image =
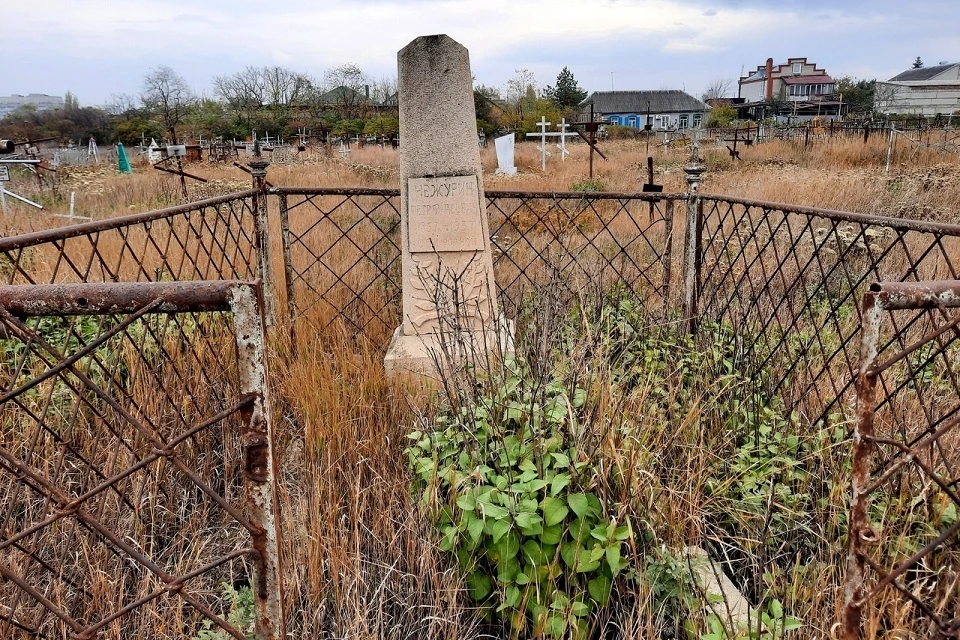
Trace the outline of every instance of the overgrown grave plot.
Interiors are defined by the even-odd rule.
[[[697,341],[683,333],[679,320],[645,311],[642,300],[618,286],[609,291],[582,291],[583,305],[550,307],[564,292],[540,291],[538,308],[529,310],[516,358],[490,370],[480,368],[445,377],[439,412],[415,425],[408,452],[415,488],[425,510],[437,525],[440,548],[449,551],[466,576],[466,587],[488,619],[505,624],[504,634],[586,637],[603,629],[641,636],[712,631],[725,622],[722,612],[701,611],[709,603],[693,580],[682,550],[689,544],[704,544],[719,561],[715,567],[734,576],[760,610],[753,621],[758,637],[777,637],[798,626],[797,617],[816,627],[822,625],[819,592],[836,586],[835,564],[841,557],[831,541],[839,526],[835,509],[831,529],[815,535],[832,498],[846,490],[842,478],[833,478],[834,446],[845,435],[825,431],[809,432],[783,404],[763,391],[764,374],[740,360],[730,326],[705,324]]]

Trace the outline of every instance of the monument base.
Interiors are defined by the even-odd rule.
[[[495,175],[502,176],[500,175],[507,176],[512,176],[517,175],[518,171],[516,167],[507,167],[505,168],[497,168],[495,171]]]
[[[387,374],[391,375],[403,372],[428,376],[438,373],[438,366],[448,366],[452,363],[463,363],[485,358],[487,353],[491,352],[497,356],[513,355],[514,351],[514,322],[509,320],[503,320],[494,328],[481,331],[465,331],[456,336],[442,336],[435,334],[404,335],[402,325],[395,330],[393,338],[384,359],[384,366]]]

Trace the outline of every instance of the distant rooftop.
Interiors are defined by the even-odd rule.
[[[581,103],[580,107],[587,107],[592,103],[596,112],[607,114],[612,113],[645,113],[648,109],[652,113],[693,112],[704,112],[710,110],[706,104],[681,90],[643,90],[639,91],[607,91],[595,92]]]
[[[959,67],[960,63],[946,63],[938,65],[907,70],[891,78],[890,81],[922,81],[929,80],[953,67]]]

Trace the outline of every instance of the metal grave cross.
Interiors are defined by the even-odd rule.
[[[526,137],[540,137],[541,141],[540,147],[542,170],[545,171],[546,165],[546,159],[548,155],[552,155],[547,151],[546,144],[547,137],[552,137],[558,135],[557,133],[547,132],[546,127],[551,125],[551,123],[546,121],[545,116],[541,116],[541,118],[537,125],[542,130],[538,133],[527,133]]]
[[[560,143],[556,145],[561,153],[561,161],[565,160],[566,155],[570,153],[566,147],[566,137],[579,137],[578,132],[571,132],[567,131],[570,125],[566,121],[564,117],[558,126],[560,130],[557,134],[560,138]]]

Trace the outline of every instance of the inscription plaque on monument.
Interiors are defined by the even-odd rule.
[[[413,253],[479,251],[485,248],[484,236],[478,192],[478,181],[475,175],[426,178],[409,178],[408,183],[408,227],[409,251]]]

